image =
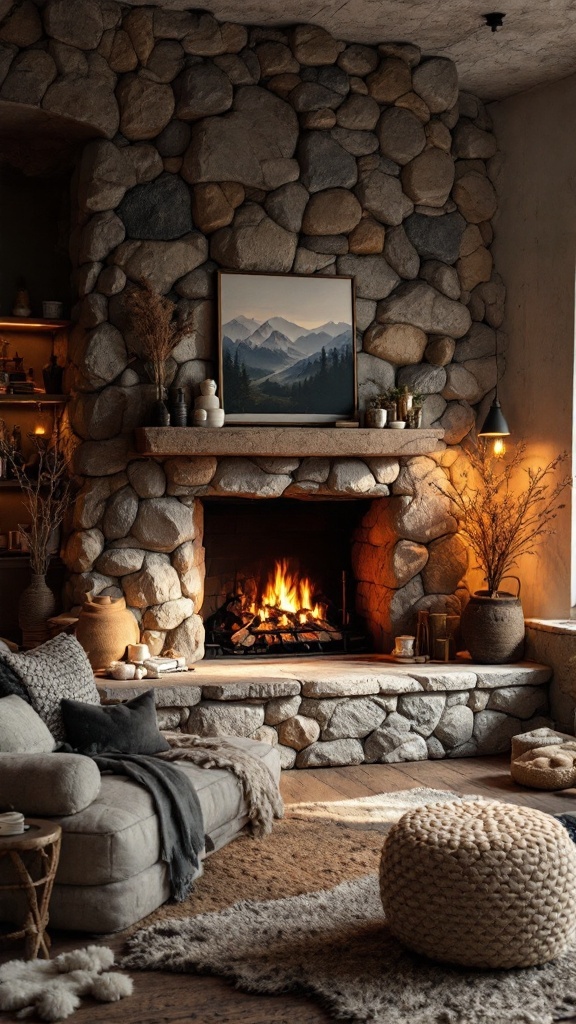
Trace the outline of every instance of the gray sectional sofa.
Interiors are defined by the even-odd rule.
[[[125,776],[101,774],[93,760],[80,754],[35,753],[0,753],[0,810],[16,807],[29,816],[50,817],[63,827],[62,851],[50,908],[50,927],[96,933],[120,931],[146,916],[167,900],[170,896],[167,866],[161,859],[158,821],[150,793]],[[248,821],[246,805],[239,780],[229,770],[200,768],[188,762],[174,762],[197,792],[204,816],[205,832],[217,850],[238,835]],[[268,744],[235,738],[228,741],[246,749],[266,763],[278,783],[280,776],[280,762],[278,752]],[[23,905],[15,893],[0,892],[0,923],[21,920]]]

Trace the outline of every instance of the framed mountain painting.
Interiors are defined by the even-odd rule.
[[[220,392],[227,424],[317,424],[352,418],[356,411],[356,371],[354,293],[353,278],[219,271],[219,338]]]

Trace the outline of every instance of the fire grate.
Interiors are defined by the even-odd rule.
[[[310,636],[306,638],[305,631],[289,630],[283,628],[268,631],[254,638],[254,642],[247,646],[238,643],[234,644],[228,631],[206,629],[205,657],[209,659],[228,656],[243,657],[284,656],[288,657],[335,654],[368,653],[371,649],[367,636],[359,631],[349,628],[333,630],[326,640]]]

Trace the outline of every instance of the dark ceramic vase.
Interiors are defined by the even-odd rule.
[[[187,424],[188,409],[186,403],[184,388],[177,388],[171,391],[170,414],[170,424],[175,427],[185,427]]]
[[[165,400],[166,391],[161,386],[157,385],[157,397],[151,408],[150,421],[150,426],[165,427],[169,426],[171,421],[170,411]]]
[[[22,633],[24,649],[30,649],[35,647],[49,639],[50,633],[47,620],[54,615],[56,610],[56,598],[51,589],[47,586],[45,575],[32,573],[30,585],[22,592],[19,602],[18,620]]]
[[[521,660],[524,652],[525,632],[524,617],[520,598],[506,592],[499,592],[495,595],[487,591],[476,591],[471,597],[461,616],[461,627],[464,641],[473,661],[482,664],[502,664]]]

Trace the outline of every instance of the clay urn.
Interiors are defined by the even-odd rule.
[[[127,607],[124,597],[114,598],[107,596],[99,596],[93,597],[89,595],[83,604],[76,630],[77,639],[85,650],[91,665],[95,670],[107,669],[110,663],[123,658],[128,644],[138,643],[140,638],[139,626],[135,617]]]

